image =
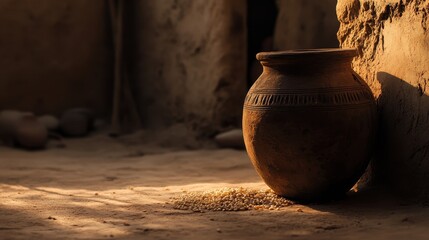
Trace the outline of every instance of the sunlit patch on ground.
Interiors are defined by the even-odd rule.
[[[142,239],[174,238],[193,239],[217,239],[222,238],[241,239],[282,238],[286,237],[330,239],[334,236],[361,239],[377,239],[381,236],[402,237],[412,229],[413,237],[426,236],[426,227],[429,222],[429,210],[418,206],[401,206],[380,196],[354,195],[341,201],[320,205],[313,204],[307,206],[296,204],[273,211],[264,209],[234,212],[198,212],[175,209],[170,199],[179,197],[185,193],[196,193],[206,191],[217,191],[224,188],[241,188],[263,190],[267,189],[252,167],[244,151],[226,150],[205,150],[181,152],[166,152],[135,157],[127,157],[127,148],[114,147],[114,157],[106,144],[106,150],[95,153],[74,149],[52,150],[40,152],[21,152],[1,148],[0,165],[0,239]]]

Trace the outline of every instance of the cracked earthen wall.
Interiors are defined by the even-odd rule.
[[[337,14],[341,25],[338,33],[338,37],[343,48],[358,48],[359,55],[353,63],[354,69],[367,81],[378,101],[380,122],[378,156],[374,163],[375,178],[399,193],[413,197],[427,196],[429,188],[429,63],[429,34],[428,30],[429,22],[429,0],[339,0],[337,6]]]
[[[105,115],[109,110],[111,102],[109,97],[111,73],[110,34],[108,29],[107,13],[104,0],[36,0],[0,0],[0,109],[14,109],[44,113],[60,113],[67,108],[76,107],[88,107],[96,110],[98,114]]]
[[[246,0],[160,0],[152,1],[140,0],[134,2],[135,25],[133,30],[136,34],[133,47],[133,79],[137,84],[136,89],[139,94],[139,103],[146,127],[157,127],[161,128],[181,122],[190,131],[196,131],[204,135],[209,135],[229,126],[237,126],[241,121],[242,104],[246,90],[246,41]]]

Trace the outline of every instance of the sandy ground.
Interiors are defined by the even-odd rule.
[[[244,151],[230,150],[204,150],[172,151],[123,141],[111,140],[101,135],[85,139],[67,141],[67,147],[62,149],[52,148],[45,151],[30,152],[0,147],[0,239],[288,239],[428,239],[429,229],[429,208],[402,203],[376,191],[349,194],[346,199],[324,205],[296,205],[278,210],[257,210],[238,212],[214,212],[196,213],[174,209],[166,202],[185,191],[196,191],[232,187],[266,188],[254,171]]]

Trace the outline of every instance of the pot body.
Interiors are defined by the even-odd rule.
[[[314,50],[262,53],[257,55],[265,70],[249,91],[245,99],[243,115],[243,133],[247,152],[256,170],[270,188],[278,194],[291,199],[306,201],[329,199],[345,193],[352,187],[366,169],[372,153],[376,130],[376,106],[374,98],[368,86],[351,68],[351,61],[355,54],[353,49],[318,49]]]

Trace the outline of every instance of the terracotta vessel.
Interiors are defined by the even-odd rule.
[[[315,49],[280,52],[265,52],[257,54],[257,58],[263,66],[263,72],[249,91],[245,99],[243,117],[243,133],[247,152],[256,170],[266,183],[270,187],[278,194],[291,199],[309,201],[330,199],[346,193],[361,176],[368,164],[372,152],[376,129],[376,106],[374,98],[368,86],[351,68],[351,62],[356,53],[355,49]]]

